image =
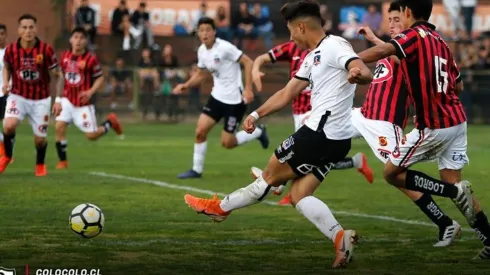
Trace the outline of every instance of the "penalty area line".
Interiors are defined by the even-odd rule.
[[[134,182],[150,184],[166,188],[179,190],[183,190],[203,194],[212,195],[216,194],[223,197],[227,196],[227,194],[206,189],[196,188],[191,186],[171,184],[163,181],[149,179],[136,177],[126,176],[118,174],[114,174],[102,172],[90,172],[89,175],[98,177],[107,178],[117,179]],[[434,224],[422,221],[401,219],[389,216],[379,215],[374,215],[361,213],[357,213],[345,211],[338,211],[332,210],[333,213],[337,215],[355,217],[370,219],[373,219],[405,224],[422,226],[431,227],[437,227]],[[266,200],[261,203],[279,207],[276,202]],[[462,231],[469,232],[474,232],[469,228],[462,228]]]

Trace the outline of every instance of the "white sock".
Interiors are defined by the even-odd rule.
[[[131,46],[130,45],[130,36],[128,35],[129,36],[125,36],[123,40],[123,44],[122,46],[123,50],[130,50]]]
[[[194,146],[193,163],[193,167],[192,169],[196,172],[201,174],[203,172],[205,157],[207,149],[207,141],[206,141],[202,143],[195,143]]]
[[[4,138],[3,133],[0,133],[0,142],[3,142]]]
[[[301,200],[296,204],[296,209],[320,230],[325,236],[334,241],[336,236],[337,232],[343,229],[341,225],[337,221],[330,210],[328,206],[323,202],[315,197],[311,196],[307,196]]]
[[[353,162],[353,166],[356,168],[362,168],[362,153],[358,153],[352,157]]]
[[[236,134],[237,144],[240,145],[256,139],[260,137],[263,131],[262,130],[262,129],[257,127],[251,134],[246,133],[245,131],[241,131]]]
[[[239,189],[225,197],[220,204],[221,209],[226,212],[249,206],[258,203],[267,197],[271,192],[272,186],[269,186],[261,176],[252,183],[246,187]]]

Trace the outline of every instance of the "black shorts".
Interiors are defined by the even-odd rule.
[[[281,163],[287,162],[288,164],[298,176],[303,176],[312,173],[322,182],[335,163],[345,158],[351,149],[351,139],[341,140],[331,140],[326,137],[324,131],[318,132],[313,130],[306,126],[302,126],[299,130],[286,139],[282,143],[275,151],[275,155]]]
[[[2,119],[3,121],[4,117],[6,108],[7,100],[7,96],[2,96],[4,97],[0,97],[0,119]]]
[[[218,122],[224,117],[224,126],[223,130],[229,133],[235,133],[240,124],[242,120],[246,110],[246,106],[243,102],[238,104],[227,104],[220,101],[211,96],[210,96],[207,104],[203,107],[202,112]]]

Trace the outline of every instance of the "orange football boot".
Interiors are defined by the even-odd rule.
[[[0,142],[0,157],[4,155],[5,155],[5,151],[3,142]]]
[[[38,177],[42,177],[47,175],[47,169],[46,164],[36,164],[35,171],[35,175]]]
[[[282,205],[281,206],[285,205],[289,205],[291,204],[290,195],[291,194],[288,194],[282,198],[278,203],[278,205]]]
[[[363,153],[361,153],[362,159],[361,166],[362,167],[358,169],[359,172],[364,175],[364,176],[370,184],[372,184],[374,180],[374,177],[372,169],[370,168],[367,160],[367,156]]]
[[[212,199],[208,199],[198,198],[188,194],[184,196],[185,201],[188,205],[191,208],[200,214],[204,214],[211,218],[213,221],[220,222],[224,221],[228,216],[232,212],[226,212],[222,210],[220,206],[221,200],[218,199],[217,195],[214,195]]]
[[[336,235],[334,243],[334,247],[336,252],[336,257],[332,266],[334,268],[344,267],[352,261],[354,246],[358,241],[358,236],[354,230],[340,230]]]
[[[107,120],[110,121],[112,129],[115,131],[118,136],[122,135],[123,133],[123,129],[121,124],[118,119],[116,114],[115,113],[111,113],[107,115]]]
[[[5,156],[2,156],[0,159],[0,173],[3,173],[6,169],[9,164],[10,164],[12,159]]]
[[[66,160],[64,161],[59,161],[56,167],[56,169],[67,169],[68,167],[68,161]]]

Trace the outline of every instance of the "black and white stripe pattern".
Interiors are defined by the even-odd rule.
[[[471,187],[470,183],[466,181],[463,181],[457,184],[459,191],[457,197],[454,199],[452,199],[454,203],[458,208],[460,211],[466,218],[470,226],[473,226],[476,221],[476,219],[474,207],[471,194],[472,192],[470,187]]]
[[[490,246],[485,246],[479,253],[475,258],[476,259],[490,259]]]

